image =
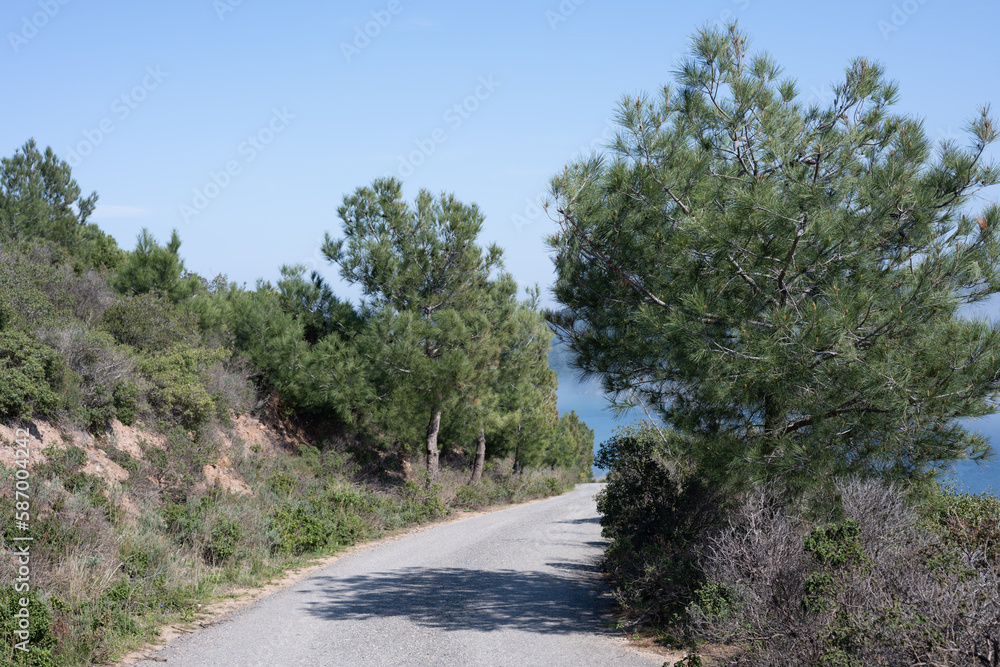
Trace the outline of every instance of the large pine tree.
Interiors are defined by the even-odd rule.
[[[703,31],[693,40],[693,54],[679,71],[677,85],[652,96],[628,97],[620,104],[618,137],[606,155],[574,164],[552,182],[560,230],[552,239],[559,277],[555,295],[564,308],[553,318],[584,371],[597,376],[619,401],[642,400],[675,429],[680,449],[720,482],[775,481],[791,492],[842,475],[876,475],[917,482],[931,478],[939,462],[987,455],[988,443],[958,420],[993,413],[998,390],[1000,330],[990,322],[961,316],[964,306],[984,301],[1000,289],[999,208],[971,209],[975,193],[997,182],[997,169],[984,161],[984,151],[997,135],[987,109],[969,124],[969,143],[932,145],[919,120],[892,112],[898,93],[879,65],[860,58],[852,62],[829,105],[806,103],[769,55],[752,53],[735,25],[729,32]]]

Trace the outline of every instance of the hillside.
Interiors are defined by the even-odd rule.
[[[210,280],[185,270],[176,233],[163,245],[144,229],[129,252],[87,220],[98,195],[83,196],[64,161],[30,141],[0,164],[0,487],[6,566],[0,575],[0,664],[73,665],[107,661],[153,637],[162,623],[191,617],[201,603],[232,586],[257,585],[303,559],[464,509],[551,495],[590,478],[594,434],[572,413],[560,416],[555,406],[555,376],[546,362],[552,336],[537,308],[537,296],[519,299],[512,279],[479,260],[499,262],[500,249],[479,250],[476,219],[468,222],[470,279],[450,293],[439,288],[432,297],[453,303],[435,312],[369,304],[359,309],[337,298],[323,280],[299,267],[282,267],[282,280],[246,289],[218,276]],[[413,215],[398,224],[416,224],[427,218]],[[476,308],[461,305],[475,295]]]

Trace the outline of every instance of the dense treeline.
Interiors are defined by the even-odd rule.
[[[696,649],[685,662],[698,665],[704,644],[729,644],[715,657],[739,665],[1000,665],[1000,505],[996,497],[943,491],[937,483],[952,461],[987,459],[991,445],[964,420],[995,413],[1000,392],[1000,327],[964,309],[1000,292],[1000,205],[973,210],[977,193],[1000,182],[1000,170],[985,157],[998,132],[986,108],[969,123],[967,145],[948,140],[935,147],[918,120],[892,112],[898,91],[879,65],[862,58],[852,62],[829,104],[804,101],[770,55],[750,52],[748,38],[733,25],[728,32],[701,31],[672,85],[655,95],[624,98],[617,113],[620,130],[605,154],[573,164],[552,183],[560,230],[551,239],[559,275],[555,292],[562,308],[551,316],[582,372],[597,377],[619,405],[643,405],[661,424],[622,432],[603,445],[597,463],[611,471],[598,502],[605,534],[611,541],[606,560],[630,623],[652,625],[668,642]]]
[[[528,464],[574,469],[589,479],[593,434],[576,426],[576,415],[558,416],[555,399],[556,379],[547,362],[552,335],[537,307],[538,290],[519,300],[515,280],[502,270],[502,250],[475,244],[484,219],[477,209],[447,195],[420,194],[414,208],[402,200],[399,182],[383,180],[348,197],[340,211],[348,241],[346,247],[329,240],[325,252],[341,264],[345,278],[360,283],[369,298],[357,309],[336,296],[320,275],[298,266],[283,267],[277,284],[261,281],[249,290],[218,276],[210,281],[185,269],[176,231],[164,245],[143,229],[133,250],[126,252],[88,220],[98,195],[82,196],[65,162],[29,142],[12,157],[4,159],[0,195],[0,350],[7,361],[0,370],[0,420],[66,416],[98,434],[115,417],[127,424],[138,418],[179,425],[195,433],[211,419],[244,412],[268,396],[292,414],[329,418],[397,456],[407,467],[411,455],[425,453],[429,480],[435,480],[439,450],[473,453],[475,474],[480,475],[486,458],[512,457],[515,469]],[[375,217],[383,227],[370,233]]]
[[[402,201],[398,182],[378,182],[345,199],[343,247],[330,240],[326,248],[349,279],[361,281],[368,299],[357,308],[338,297],[322,278],[297,266],[283,267],[275,284],[261,280],[250,290],[219,276],[209,280],[185,269],[176,232],[164,244],[144,229],[129,251],[88,221],[98,195],[83,196],[66,163],[30,142],[0,164],[0,420],[17,439],[33,434],[45,442],[20,469],[0,466],[5,566],[0,574],[0,664],[49,666],[106,663],[154,638],[162,624],[193,619],[203,605],[228,587],[260,584],[300,560],[459,510],[550,496],[591,477],[593,434],[572,412],[559,417],[555,401],[556,377],[547,364],[553,335],[538,310],[537,289],[520,298],[498,248],[480,249],[476,243],[483,216],[450,196],[421,193],[414,207]],[[13,491],[17,480],[30,488],[30,507],[19,536],[32,539],[30,591],[15,588],[16,558],[6,539],[16,525]],[[384,213],[390,225],[382,238],[362,239],[354,221]],[[21,602],[27,600],[31,621],[28,653],[17,648]]]

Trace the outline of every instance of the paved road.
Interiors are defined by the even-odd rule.
[[[349,554],[288,589],[267,598],[202,631],[176,639],[142,667],[185,666],[200,667],[350,665],[379,666],[557,666],[608,665],[661,667],[665,658],[632,649],[606,627],[609,614],[595,564],[603,546],[594,500],[599,484],[587,484],[563,496],[445,524]]]

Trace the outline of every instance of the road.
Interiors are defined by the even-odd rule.
[[[562,496],[444,524],[355,551],[287,589],[266,598],[201,631],[174,640],[149,660],[138,663],[144,667],[297,666],[327,665],[400,666],[557,666],[608,665],[661,667],[665,658],[631,648],[607,626],[611,617],[596,565],[603,546],[594,499],[600,484],[586,484]]]

